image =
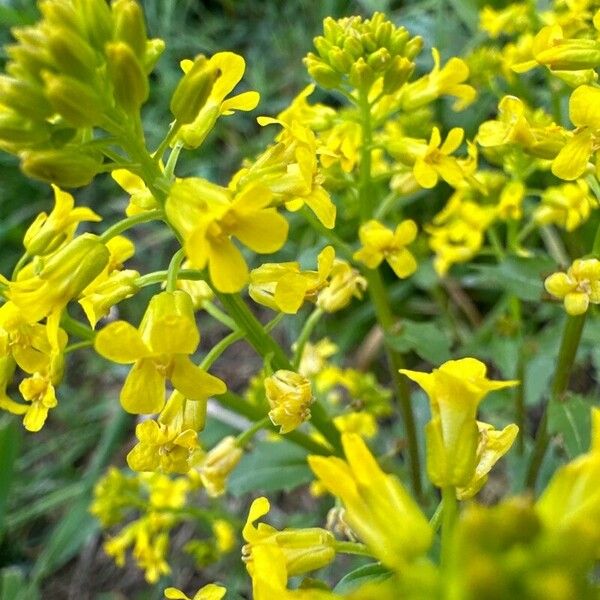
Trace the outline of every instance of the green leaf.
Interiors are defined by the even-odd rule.
[[[407,320],[402,320],[401,331],[397,334],[387,336],[386,340],[389,346],[395,350],[404,353],[412,350],[425,360],[435,365],[445,362],[451,358],[450,349],[450,341],[444,330],[437,324],[430,322],[418,322]]]
[[[362,566],[352,571],[343,577],[334,588],[335,593],[347,593],[351,592],[357,588],[368,583],[381,582],[393,576],[392,572],[379,563],[371,563]]]
[[[567,454],[571,459],[588,451],[590,444],[591,412],[591,402],[578,395],[571,395],[566,401],[549,403],[548,427],[550,434],[558,434],[562,436]]]
[[[8,496],[10,491],[14,473],[15,461],[19,453],[21,438],[21,429],[15,420],[7,421],[0,425],[0,540],[4,529]]]
[[[313,477],[306,461],[307,451],[285,441],[270,442],[262,441],[257,443],[253,451],[244,456],[230,478],[228,487],[232,494],[239,496],[252,491],[265,491],[289,490],[311,481]]]
[[[515,256],[508,256],[499,265],[472,265],[472,269],[478,273],[475,286],[484,288],[505,290],[523,300],[530,301],[539,301],[544,293],[543,280],[547,275],[555,270],[553,261],[547,257],[533,257],[527,258]]]

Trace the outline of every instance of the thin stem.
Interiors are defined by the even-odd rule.
[[[185,257],[185,252],[183,248],[180,248],[173,256],[171,260],[168,268],[167,277],[167,281],[166,290],[169,292],[174,292],[177,288],[177,282],[179,270],[182,263]]]
[[[200,364],[200,368],[204,370],[208,370],[221,354],[230,346],[236,342],[244,338],[244,333],[238,330],[231,333],[215,345],[207,354]]]
[[[152,155],[155,160],[159,161],[166,150],[177,133],[181,126],[182,125],[175,120],[171,125],[169,130],[167,134],[158,147]]]
[[[171,151],[167,162],[165,166],[165,176],[171,180],[174,176],[174,171],[181,151],[183,147],[179,142]]]
[[[269,417],[265,417],[254,423],[251,427],[239,435],[238,435],[236,439],[236,443],[239,447],[243,447],[262,429],[269,426],[271,422]]]
[[[390,372],[403,419],[406,434],[409,468],[413,490],[419,500],[422,494],[420,463],[416,426],[409,387],[406,379],[400,375],[399,370],[405,368],[404,359],[400,353],[385,344],[385,349]],[[377,319],[385,334],[393,333],[396,323],[390,307],[384,283],[378,270],[365,270],[364,274],[367,279],[369,292],[374,308]]]
[[[139,287],[144,287],[150,285],[152,285],[166,281],[168,274],[168,270],[162,270],[158,271],[155,271],[139,277],[136,281],[136,285]],[[183,280],[205,280],[205,273],[203,270],[187,269],[180,269],[178,272],[177,278]]]
[[[302,357],[304,349],[315,327],[323,314],[323,310],[318,307],[316,307],[305,323],[297,340],[292,363],[294,370],[298,370]]]
[[[373,555],[370,551],[366,545],[358,542],[344,541],[335,541],[333,547],[336,553],[340,553],[358,555],[370,557],[373,557]]]
[[[31,258],[27,252],[25,252],[20,258],[17,263],[12,273],[12,280],[14,281],[20,271],[30,258]]]
[[[443,512],[443,502],[439,502],[437,507],[429,522],[431,528],[434,533],[438,531],[438,530],[441,525],[441,519]]]
[[[505,253],[496,230],[494,227],[489,227],[487,230],[487,236],[490,241],[491,247],[495,255],[498,262],[502,262],[505,256]]]
[[[139,224],[157,220],[161,220],[164,216],[162,209],[155,209],[129,217],[118,222],[110,227],[99,236],[100,241],[104,243],[125,231]]]
[[[63,352],[65,355],[75,351],[83,348],[87,348],[93,346],[94,343],[93,340],[85,340],[83,341],[68,345]]]
[[[456,497],[456,492],[453,486],[442,488],[442,502],[443,506],[442,513],[441,552],[441,562],[442,568],[447,568],[452,559],[453,547],[454,529],[458,512],[458,503]]]
[[[65,311],[62,316],[60,324],[62,328],[70,334],[81,338],[84,340],[93,341],[95,337],[95,332],[91,328],[73,318]]]
[[[303,207],[302,213],[313,229],[320,233],[329,241],[336,251],[338,255],[351,262],[353,255],[353,251],[351,247],[338,236],[337,236],[333,230],[325,227],[314,215],[309,209]]]
[[[593,244],[592,252],[591,255],[597,258],[600,258],[600,225],[599,225],[596,232]]]
[[[368,89],[361,89],[359,97],[359,106],[361,118],[362,136],[361,151],[359,169],[359,208],[362,222],[367,221],[371,216],[373,212],[372,175],[372,159],[371,154],[372,136],[371,109],[368,98]]]
[[[553,402],[562,401],[564,393],[567,388],[572,368],[580,341],[587,313],[575,316],[568,316],[563,333],[549,401],[545,406],[543,415],[538,428],[526,478],[526,487],[534,489],[543,460],[551,439],[548,429],[548,417],[549,405]]]

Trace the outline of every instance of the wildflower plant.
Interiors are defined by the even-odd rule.
[[[597,364],[597,326],[583,327],[600,302],[600,13],[594,5],[556,2],[541,15],[521,2],[479,14],[481,35],[466,56],[448,56],[382,14],[326,19],[303,63],[312,81],[279,114],[258,117],[258,125],[272,132],[272,141],[217,183],[198,168],[191,176],[180,175],[178,159],[206,142],[218,121],[235,112],[259,107],[259,93],[244,86],[245,59],[229,50],[184,59],[167,107],[172,121],[162,130],[162,141],[149,149],[142,110],[150,95],[153,71],[166,41],[149,37],[141,5],[136,0],[44,0],[39,22],[14,30],[5,73],[0,76],[0,150],[16,156],[26,176],[45,182],[55,205],[36,216],[23,237],[23,252],[12,272],[0,277],[0,407],[34,433],[52,423],[58,405],[76,401],[61,385],[76,353],[94,351],[118,379],[120,410],[134,416],[126,461],[129,469],[112,467],[97,481],[90,511],[105,530],[104,551],[122,568],[130,555],[151,585],[158,582],[166,598],[221,600],[229,583],[218,579],[194,590],[177,589],[176,532],[193,525],[194,534],[183,547],[200,569],[239,551],[254,599],[596,598],[600,497],[594,488],[600,451],[597,393],[575,401],[569,396],[569,379],[578,356]],[[327,519],[317,507],[289,528],[263,522],[276,498],[263,493],[309,484],[315,506],[331,508]],[[85,207],[77,190],[108,174],[129,198],[120,218],[106,228],[102,208]],[[261,365],[247,382],[229,381],[213,365],[241,340],[260,357]],[[139,230],[155,221],[173,252],[162,270],[145,272],[144,252],[135,253]],[[493,112],[480,118],[473,137],[453,119],[487,97],[495,97]],[[536,69],[559,100],[550,106],[529,85]],[[123,302],[132,298],[145,306],[140,321],[117,318]],[[208,349],[198,323],[214,320],[225,334]],[[227,500],[231,491],[254,492],[246,510]],[[348,571],[340,578],[339,555],[353,555]],[[268,462],[276,472],[267,481],[257,473]],[[312,240],[311,252],[301,256],[299,239]],[[542,409],[533,425],[527,411],[537,403]],[[215,417],[234,424],[238,431],[215,426]],[[425,56],[433,56],[430,70],[421,67]],[[244,470],[251,486],[238,484]]]

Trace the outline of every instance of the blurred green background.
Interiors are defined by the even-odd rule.
[[[90,351],[71,354],[58,405],[40,434],[25,433],[17,417],[0,416],[0,596],[1,600],[70,599],[162,599],[161,586],[148,586],[132,563],[120,570],[102,553],[99,526],[87,513],[93,484],[109,463],[122,466],[132,440],[134,421],[120,410],[117,399],[121,370],[109,370],[106,363]],[[169,122],[168,99],[180,75],[179,60],[201,53],[210,54],[222,50],[233,50],[245,56],[247,69],[241,88],[259,90],[262,100],[255,111],[221,119],[207,142],[198,151],[184,154],[178,168],[178,175],[199,175],[223,183],[239,166],[241,160],[264,148],[274,133],[257,127],[256,115],[276,115],[309,81],[301,61],[308,52],[325,16],[369,15],[379,9],[426,39],[426,48],[436,44],[445,59],[472,43],[477,21],[477,6],[467,0],[428,0],[409,2],[378,0],[348,1],[342,0],[248,1],[148,0],[143,2],[151,35],[165,39],[168,46],[153,76],[152,95],[144,113],[147,134],[152,147],[164,134]],[[0,273],[9,274],[22,250],[22,233],[38,212],[52,208],[52,194],[48,186],[24,178],[14,157],[0,153]],[[98,178],[91,188],[75,192],[77,202],[89,204],[110,223],[121,215],[127,199],[108,176]],[[159,232],[148,227],[134,239],[143,262],[133,261],[132,267],[149,271],[166,267],[172,249]],[[0,44],[11,43],[10,28],[35,22],[38,13],[33,0],[0,0]],[[177,566],[179,581],[188,581],[188,589],[213,575],[223,580],[229,569],[231,581],[246,581],[240,559],[234,554],[226,565],[198,576],[188,562]],[[135,321],[143,309],[147,296],[125,303],[120,314]],[[287,251],[292,255],[304,251],[314,254],[311,238],[299,233]],[[219,327],[206,322],[203,329],[205,349],[223,334]],[[467,128],[477,123],[481,115],[458,116]],[[250,373],[259,366],[256,357],[243,355]],[[282,503],[299,505],[307,496],[279,499]],[[233,512],[244,510],[239,500],[234,500]],[[364,308],[352,317],[368,318]],[[227,377],[227,364],[215,373]],[[422,53],[424,62],[429,61],[429,52]]]

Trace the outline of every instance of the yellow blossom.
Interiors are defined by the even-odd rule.
[[[305,377],[312,377],[318,374],[327,364],[327,359],[334,355],[338,350],[337,346],[327,337],[314,344],[307,342],[303,350],[298,372]]]
[[[166,203],[167,216],[184,237],[184,247],[191,264],[198,269],[208,268],[212,283],[219,291],[230,293],[238,292],[248,281],[248,269],[244,258],[230,237],[234,237],[257,253],[271,253],[280,249],[287,238],[288,228],[287,220],[271,207],[272,192],[260,183],[246,185],[237,193],[199,178],[188,178],[177,182],[173,185]]]
[[[248,571],[252,574],[254,570],[253,557],[257,547],[267,545],[275,545],[282,551],[285,562],[287,576],[294,576],[324,567],[333,561],[335,557],[334,543],[335,539],[329,531],[321,528],[287,529],[280,531],[265,523],[253,524],[261,517],[267,514],[270,508],[267,498],[261,497],[253,501],[246,523],[243,529],[243,536],[246,543],[242,550]]]
[[[211,526],[215,539],[217,549],[220,554],[225,554],[232,551],[236,546],[236,538],[235,531],[231,523],[224,519],[215,519]]]
[[[492,391],[516,385],[518,381],[493,381],[486,378],[486,364],[472,358],[448,361],[430,374],[403,369],[399,371],[420,385],[429,398],[432,418],[425,428],[427,448],[427,469],[430,480],[438,487],[468,487],[480,479],[477,469],[478,462],[487,465],[488,455],[484,459],[480,446],[481,434],[477,424],[476,417],[478,406],[486,394]],[[488,430],[483,428],[483,436]]]
[[[216,584],[208,584],[199,589],[192,598],[189,597],[180,590],[176,588],[170,587],[166,588],[164,592],[166,599],[171,600],[222,600],[227,591],[226,588]]]
[[[546,278],[544,285],[548,293],[564,301],[564,306],[567,313],[574,316],[584,314],[587,310],[590,303],[595,304],[600,303],[600,261],[593,259],[576,259],[566,272],[555,273]]]
[[[509,35],[520,32],[528,27],[529,23],[529,14],[530,8],[525,4],[517,3],[513,3],[499,10],[497,10],[488,5],[484,6],[479,15],[480,19],[479,24],[480,28],[488,34],[492,39],[496,39],[502,35]]]
[[[285,370],[278,370],[272,376],[265,378],[264,382],[267,399],[271,408],[268,415],[274,425],[280,426],[280,433],[284,434],[292,431],[310,418],[310,406],[314,400],[309,380],[296,372]]]
[[[334,269],[335,253],[333,247],[327,246],[319,253],[317,261],[318,271],[302,271],[298,262],[279,263],[265,263],[251,272],[250,279],[249,294],[254,301],[279,311],[289,314],[296,314],[306,300],[316,300],[320,291],[326,287],[328,278]]]
[[[195,469],[190,475],[194,476],[197,474],[208,495],[212,497],[217,497],[224,494],[226,487],[226,481],[229,475],[237,465],[243,455],[243,451],[237,444],[236,439],[232,436],[227,436],[221,440],[218,444],[205,455]]]
[[[351,412],[336,416],[333,420],[335,425],[340,432],[347,433],[355,433],[365,438],[373,438],[377,433],[378,429],[377,422],[374,416],[370,413],[362,411],[363,412]]]
[[[600,142],[600,89],[587,85],[581,85],[571,95],[569,102],[569,117],[576,129],[572,137],[560,151],[552,163],[552,173],[563,180],[573,180],[579,178],[585,171],[590,158]]]
[[[503,188],[500,195],[497,209],[499,218],[506,220],[521,220],[523,212],[522,207],[525,192],[525,185],[520,181],[509,181]]]
[[[49,215],[44,212],[40,213],[26,231],[23,240],[26,251],[30,256],[39,255],[45,255],[55,251],[58,247],[72,239],[78,224],[83,221],[100,221],[101,217],[88,207],[74,207],[74,197],[52,184],[55,200],[55,206]]]
[[[362,275],[347,262],[340,259],[335,259],[328,279],[327,285],[318,293],[316,305],[324,311],[328,313],[336,312],[346,307],[351,301],[353,297],[360,299],[367,286],[367,281]]]
[[[476,90],[471,86],[464,83],[469,75],[469,70],[467,65],[461,58],[454,57],[449,60],[444,67],[441,67],[440,53],[437,49],[433,47],[432,52],[434,64],[432,71],[421,78],[402,87],[400,93],[400,105],[403,111],[412,111],[432,102],[438,98],[445,95],[453,96],[457,99],[453,106],[454,111],[463,110],[476,99]]]
[[[384,258],[399,278],[406,278],[415,272],[417,268],[417,264],[415,258],[406,247],[416,239],[417,229],[416,223],[411,220],[406,220],[399,223],[394,232],[377,221],[372,220],[360,226],[359,237],[362,245],[361,249],[354,253],[354,259],[364,263],[369,269],[376,269]]]
[[[222,381],[210,375],[192,363],[189,357],[198,347],[200,336],[195,321],[190,297],[184,291],[161,292],[152,297],[138,330],[125,321],[113,322],[99,332],[95,339],[95,350],[104,357],[121,364],[135,363],[126,379],[120,396],[122,406],[126,411],[138,414],[159,412],[165,404],[165,380],[169,379],[177,390],[191,400],[204,401],[208,396],[225,392],[226,386]]]
[[[535,209],[534,218],[538,224],[545,225],[553,223],[563,228],[567,231],[573,231],[588,220],[592,209],[598,206],[596,198],[591,194],[587,184],[584,180],[580,179],[575,182],[555,187],[547,187],[541,196],[542,204]]]
[[[179,130],[174,142],[180,142],[187,148],[196,148],[202,143],[215,124],[219,116],[233,114],[236,110],[247,111],[252,110],[257,106],[260,97],[257,91],[250,91],[226,98],[241,80],[245,70],[245,62],[243,57],[232,52],[218,52],[208,60],[207,68],[218,73],[207,99],[192,123],[183,125]],[[181,67],[185,74],[193,67],[193,61],[187,59],[181,62]]]
[[[425,517],[414,500],[395,477],[384,473],[362,439],[356,434],[341,434],[346,460],[335,457],[308,456],[310,467],[329,492],[338,497],[344,505],[346,522],[376,557],[389,567],[402,569],[407,562],[418,557],[427,551],[432,541],[432,532]]]
[[[130,200],[125,212],[128,217],[158,208],[159,205],[142,179],[138,176],[125,169],[116,169],[111,172],[111,176],[123,190],[130,194]]]

